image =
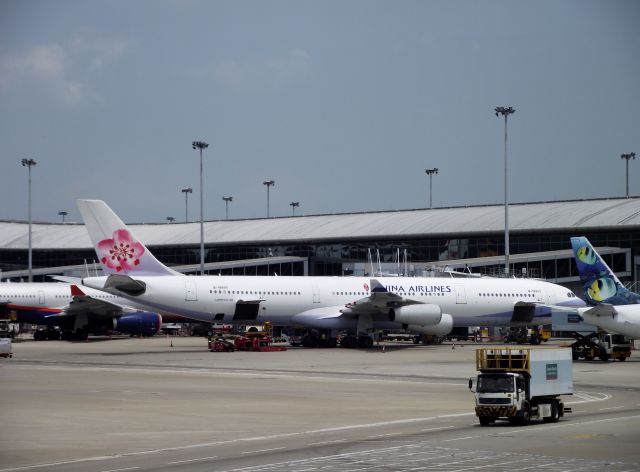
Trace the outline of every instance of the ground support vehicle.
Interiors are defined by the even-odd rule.
[[[473,390],[473,378],[469,379],[469,389],[475,393],[475,410],[481,426],[486,426],[500,419],[506,419],[515,424],[526,425],[533,419],[541,419],[545,422],[556,422],[570,410],[563,405],[560,395],[573,395],[572,359],[570,348],[504,349],[476,349],[476,369],[478,370],[476,390]]]
[[[58,340],[62,339],[62,331],[57,327],[39,327],[33,334],[34,341],[53,340]]]
[[[208,344],[209,350],[213,352],[231,352],[235,351],[235,344],[233,338],[225,337],[213,337],[208,339]]]
[[[632,340],[626,336],[602,332],[596,332],[585,335],[575,332],[571,334],[577,339],[571,346],[573,359],[574,360],[584,359],[588,361],[598,358],[603,361],[607,361],[610,359],[616,359],[620,361],[624,361],[631,356],[632,344]]]
[[[5,358],[9,357],[10,359],[12,356],[12,341],[11,337],[3,337],[5,338],[0,338],[0,357],[4,357]]]
[[[8,338],[14,339],[18,331],[18,325],[10,319],[0,319],[0,338]]]
[[[209,339],[209,350],[217,352],[226,351],[226,352],[238,350],[241,351],[258,351],[263,352],[286,351],[286,348],[272,345],[273,341],[273,331],[271,323],[266,322],[261,332],[254,328],[240,335],[234,335],[214,336]]]
[[[528,328],[516,328],[512,327],[503,329],[504,343],[526,344],[539,345],[542,341],[547,342],[551,336],[551,331],[549,326],[546,326],[541,329],[538,327],[530,329]]]

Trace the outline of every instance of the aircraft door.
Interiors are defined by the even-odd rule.
[[[42,305],[44,305],[46,300],[45,299],[45,294],[43,290],[39,290],[38,293],[39,304]]]
[[[320,303],[320,295],[318,286],[316,284],[312,284],[313,299],[313,303]]]
[[[467,303],[466,299],[466,295],[465,288],[463,285],[455,285],[456,297],[456,304],[465,304]]]
[[[196,281],[188,277],[186,281],[185,279],[185,301],[196,301],[198,300],[197,295],[197,290]]]

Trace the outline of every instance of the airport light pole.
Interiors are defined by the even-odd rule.
[[[504,116],[504,179],[505,223],[505,274],[509,274],[509,221],[508,214],[509,216],[508,207],[508,171],[507,148],[507,119],[509,115],[514,113],[515,109],[511,107],[496,107],[494,110],[497,117],[501,115]]]
[[[33,282],[32,267],[32,216],[31,211],[32,207],[31,186],[31,168],[37,164],[34,159],[21,159],[22,166],[28,167],[28,282]]]
[[[225,210],[226,220],[230,219],[229,218],[228,209],[229,201],[230,203],[233,199],[232,195],[227,197],[223,196],[222,198],[225,202]]]
[[[269,199],[270,201],[270,187],[275,185],[275,181],[273,180],[267,180],[269,181],[264,181],[263,183],[267,188],[267,218],[271,217],[270,216],[269,206],[270,204]]]
[[[290,205],[292,208],[292,216],[295,216],[295,211],[296,207],[299,207],[299,202],[291,202]]]
[[[180,191],[185,194],[185,223],[189,222],[188,221],[188,194],[192,193],[193,192],[192,188],[184,188]]]
[[[621,159],[625,159],[626,161],[626,198],[629,198],[629,162],[630,158],[635,160],[636,155],[634,151],[630,153],[624,153],[621,155]]]
[[[433,168],[431,169],[426,169],[425,172],[429,177],[429,207],[431,210],[432,206],[432,178],[434,174],[438,174],[438,168]]]
[[[204,275],[204,241],[203,218],[203,166],[202,153],[203,149],[208,148],[209,144],[203,141],[192,141],[192,149],[199,149],[200,161],[200,271],[201,275]]]
[[[59,210],[58,215],[62,217],[62,224],[63,222],[64,224],[66,215],[68,215],[68,212],[64,211],[60,211]]]

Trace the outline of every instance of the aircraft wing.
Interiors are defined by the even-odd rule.
[[[83,313],[88,313],[94,316],[106,318],[121,315],[125,311],[123,306],[86,295],[77,285],[71,285],[71,292],[73,299],[63,310],[62,313],[50,316],[74,316]]]
[[[387,315],[390,309],[393,309],[408,305],[418,304],[422,304],[423,302],[416,301],[399,295],[389,291],[376,279],[371,279],[370,295],[354,302],[346,304],[344,308],[339,311],[346,316],[357,316],[365,314],[374,315]]]

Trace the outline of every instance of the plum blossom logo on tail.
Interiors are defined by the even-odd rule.
[[[127,230],[116,230],[113,234],[113,238],[100,241],[97,246],[97,252],[101,262],[104,266],[110,269],[114,269],[118,272],[132,270],[140,264],[140,259],[145,250],[143,245],[134,239]]]

